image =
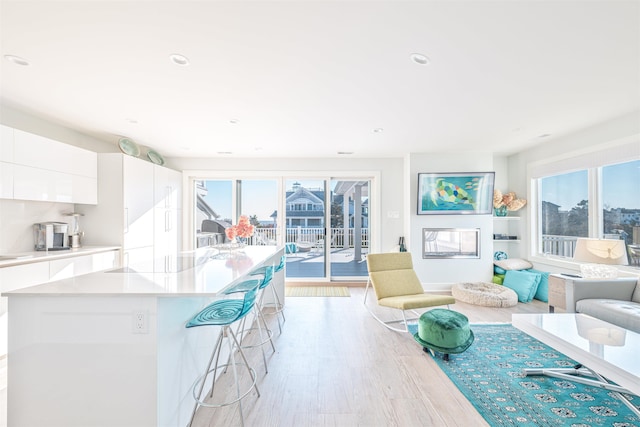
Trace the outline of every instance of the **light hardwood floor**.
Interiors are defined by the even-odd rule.
[[[472,406],[409,334],[402,334],[386,329],[372,318],[363,305],[364,287],[350,287],[351,297],[299,297],[286,299],[286,321],[281,336],[274,318],[268,320],[273,331],[276,348],[275,354],[269,349],[267,354],[269,372],[265,375],[259,348],[247,349],[247,355],[258,374],[259,398],[254,391],[243,400],[245,426],[399,426],[403,427],[424,426],[484,426],[488,425]],[[512,308],[486,308],[458,302],[450,307],[467,315],[471,323],[510,322],[512,313],[534,313],[547,311],[547,304],[535,300],[528,304],[520,304]],[[194,422],[194,427],[231,426],[239,425],[237,403],[228,407],[215,409],[201,407]],[[221,381],[219,391],[231,392],[224,383],[231,376],[229,371]]]

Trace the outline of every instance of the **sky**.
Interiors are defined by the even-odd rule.
[[[603,204],[606,208],[617,208],[640,209],[640,159],[630,162],[604,167],[602,172]],[[543,199],[561,206],[560,210],[567,211],[577,205],[580,201],[588,198],[587,189],[587,170],[544,178],[542,187]]]
[[[278,180],[258,179],[260,180],[242,180],[243,202],[242,200],[243,212],[240,213],[250,216],[255,214],[261,222],[267,222],[272,221],[271,215],[277,209],[278,197]],[[232,180],[211,180],[205,182],[208,192],[205,199],[208,203],[220,217],[220,219],[231,218],[232,206]],[[285,181],[286,190],[290,190],[294,182],[300,183],[303,187],[311,189],[322,188],[323,180],[292,180]]]

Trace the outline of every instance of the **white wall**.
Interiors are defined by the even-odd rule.
[[[477,152],[467,154],[449,153],[411,154],[408,158],[409,180],[410,190],[408,195],[410,199],[408,204],[410,213],[408,217],[410,234],[406,238],[409,244],[408,248],[412,252],[415,269],[426,290],[449,289],[452,284],[464,281],[490,281],[493,273],[493,224],[492,215],[417,215],[418,173],[459,172],[487,172],[494,171],[494,161],[492,153],[485,153]],[[480,228],[480,259],[422,259],[422,228]]]
[[[175,158],[170,160],[171,167],[188,173],[212,171],[218,172],[222,171],[237,172],[240,178],[243,171],[250,171],[254,174],[261,172],[294,174],[298,171],[302,177],[316,172],[321,173],[331,173],[337,177],[341,177],[341,172],[378,172],[380,177],[380,193],[381,218],[377,219],[379,233],[378,246],[372,248],[372,252],[383,252],[392,250],[397,244],[399,236],[403,234],[403,222],[406,206],[403,202],[403,163],[401,158],[372,159],[300,158],[284,158],[262,159],[253,158],[241,159],[221,159]],[[396,211],[399,215],[394,218]]]
[[[508,164],[509,181],[511,188],[519,194],[527,194],[527,198],[531,200],[529,170],[535,163],[558,160],[596,151],[606,150],[623,143],[637,144],[637,152],[640,157],[640,109],[632,112],[575,132],[571,134],[559,136],[539,145],[509,157]],[[531,227],[531,210],[536,208],[533,206],[527,206],[521,211],[522,243],[522,257],[531,260],[536,268],[547,271],[556,272],[567,271],[578,267],[568,262],[559,262],[534,255],[530,233]]]

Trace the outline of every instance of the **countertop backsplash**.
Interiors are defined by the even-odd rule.
[[[13,254],[34,251],[33,224],[40,222],[55,221],[70,223],[70,217],[63,214],[74,211],[74,205],[65,203],[45,202],[28,201],[0,199],[0,255]]]

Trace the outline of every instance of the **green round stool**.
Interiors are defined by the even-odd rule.
[[[447,309],[432,309],[422,314],[419,319],[418,326],[418,332],[414,334],[414,339],[423,346],[424,351],[430,351],[433,355],[435,350],[444,354],[443,360],[449,360],[449,354],[456,354],[464,352],[474,342],[474,336],[469,326],[468,318],[461,313]]]

